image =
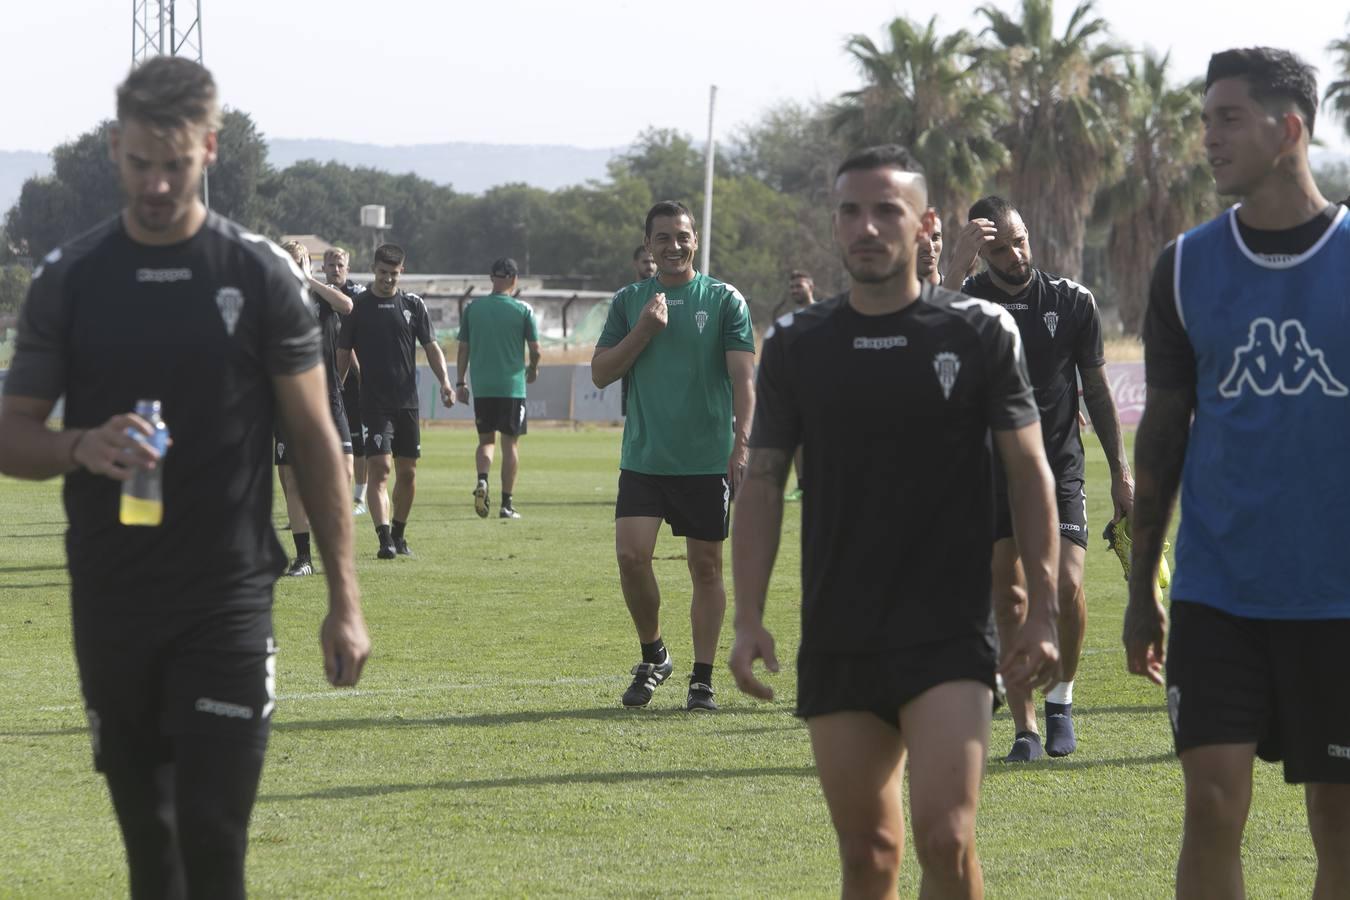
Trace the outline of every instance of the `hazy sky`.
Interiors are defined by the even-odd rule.
[[[708,86],[717,83],[717,134],[726,139],[775,102],[828,98],[858,85],[858,75],[841,50],[847,34],[862,32],[879,38],[884,23],[901,14],[923,21],[938,13],[941,30],[982,27],[972,0],[778,0],[690,0],[660,3],[631,0],[323,0],[203,0],[205,62],[215,73],[227,104],[250,113],[265,135],[397,144],[450,141],[625,146],[647,125],[680,129],[701,137],[707,129]],[[114,87],[130,65],[132,4],[124,0],[64,0],[48,3],[6,3],[0,82],[9,86],[0,109],[0,149],[48,150],[112,114]],[[1200,76],[1211,51],[1259,43],[1292,49],[1317,66],[1322,88],[1335,76],[1327,42],[1350,32],[1345,4],[1326,0],[1286,0],[1276,5],[1237,0],[1223,4],[1185,0],[1099,0],[1096,8],[1125,42],[1172,51],[1176,78]],[[1330,146],[1350,150],[1343,127],[1324,113],[1316,131]],[[1074,7],[1063,0],[1057,6],[1058,32]],[[995,0],[1005,11],[1018,9],[1017,0]],[[194,7],[192,0],[179,0],[180,11]]]

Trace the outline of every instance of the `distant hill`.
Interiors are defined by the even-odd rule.
[[[620,150],[612,149],[592,149],[558,145],[508,145],[457,143],[389,146],[317,139],[277,139],[269,140],[269,164],[278,169],[306,159],[375,168],[396,174],[411,173],[435,182],[452,186],[459,193],[480,193],[495,185],[519,182],[549,190],[607,177],[606,163]],[[30,176],[50,174],[52,162],[47,154],[28,151],[0,151],[0,218],[17,200],[23,183]]]

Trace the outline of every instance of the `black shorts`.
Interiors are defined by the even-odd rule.
[[[1239,617],[1200,603],[1174,601],[1171,605],[1171,625],[1166,664],[1167,697],[1176,753],[1215,744],[1256,743],[1258,755],[1267,762],[1283,761],[1286,783],[1350,783],[1350,691],[1346,691],[1344,655],[1350,643],[1350,619],[1322,620],[1270,620]]]
[[[651,475],[622,469],[619,480],[615,517],[651,517],[663,519],[670,524],[673,535],[711,542],[723,541],[728,537],[730,490],[726,475],[695,475],[681,476]]]
[[[1056,498],[1060,535],[1086,550],[1088,542],[1086,498],[1083,480],[1077,476],[1061,480],[1056,478]],[[1011,509],[1005,484],[999,483],[995,493],[995,541],[1014,537]]]
[[[523,398],[477,397],[474,400],[474,414],[477,431],[481,436],[498,432],[510,436],[519,436],[527,434],[527,422],[526,403]]]
[[[420,422],[417,409],[380,410],[364,409],[362,413],[362,421],[366,434],[365,456],[370,457],[391,454],[397,458],[420,458]]]
[[[229,609],[203,614],[113,619],[75,615],[74,638],[76,658],[91,731],[96,770],[171,759],[173,737],[190,734],[266,748],[275,696],[275,652],[270,609]]]
[[[899,714],[902,707],[928,690],[943,683],[965,680],[977,681],[995,691],[996,649],[990,635],[973,635],[901,650],[861,654],[829,653],[799,653],[797,663],[797,716],[807,718],[845,711],[871,712],[891,726],[899,728]]]
[[[342,451],[346,456],[354,453],[353,443],[341,397],[329,397],[330,409],[338,436]],[[278,424],[274,429],[274,463],[278,466],[290,465],[291,461],[287,455],[286,440]]]

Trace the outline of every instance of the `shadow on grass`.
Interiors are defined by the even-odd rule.
[[[272,727],[274,731],[307,731],[356,730],[389,727],[399,728],[418,727],[490,727],[566,720],[623,721],[639,722],[654,719],[674,719],[686,721],[711,717],[704,713],[691,713],[681,708],[627,709],[620,707],[606,707],[591,709],[561,710],[532,710],[513,712],[464,715],[449,715],[426,718],[361,718],[318,720],[278,721]],[[790,712],[772,707],[732,707],[720,709],[714,716],[718,718],[775,715],[789,718]]]
[[[67,567],[63,564],[55,565],[33,566],[18,566],[0,567],[0,573],[24,573],[54,571],[64,571]]]
[[[296,794],[265,794],[258,797],[261,802],[356,799],[422,791],[456,791],[504,788],[594,784],[617,784],[662,781],[696,781],[710,779],[727,779],[773,777],[816,778],[815,766],[786,766],[712,770],[693,769],[687,770],[613,772],[586,772],[457,781],[439,781],[415,784],[361,785],[331,788]]]
[[[69,587],[70,581],[61,581],[59,582],[39,582],[17,583],[5,583],[0,585],[7,589],[28,589],[51,588],[62,588]]]
[[[52,532],[35,532],[29,531],[18,533],[13,533],[0,535],[0,537],[7,538],[39,538],[64,537],[66,532],[63,530]]]
[[[1027,772],[1041,772],[1066,769],[1070,770],[1149,765],[1171,762],[1175,761],[1175,755],[1169,751],[1146,756],[1103,759],[1084,759],[1070,760],[1045,757],[1034,762],[1024,763],[1004,763],[1000,760],[991,758],[985,772],[985,778]]]

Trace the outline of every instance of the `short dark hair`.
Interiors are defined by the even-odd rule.
[[[907,148],[897,144],[887,144],[864,148],[853,153],[842,162],[836,172],[836,178],[850,171],[894,167],[901,171],[924,176],[924,171],[921,165],[913,156]]]
[[[697,233],[697,225],[693,214],[683,202],[666,200],[656,203],[649,211],[646,217],[644,231],[645,237],[650,238],[654,219],[660,217],[677,217],[681,215],[687,216],[693,230]]]
[[[639,257],[646,253],[650,252],[644,244],[638,246],[634,251],[632,255],[632,261],[637,261]],[[650,229],[650,223],[647,228]]]
[[[980,199],[970,207],[968,214],[968,221],[980,218],[987,219],[996,223],[1007,222],[1012,214],[1020,215],[1020,211],[1007,200],[997,195],[989,195]]]
[[[209,131],[219,130],[221,122],[217,88],[211,73],[200,64],[183,57],[156,56],[136,66],[116,90],[116,114],[120,124],[132,119],[141,122],[156,130],[171,131],[191,126],[203,126]]]
[[[789,275],[789,282],[800,279],[804,279],[809,282],[814,283],[811,274],[804,270],[792,270]]]
[[[1293,103],[1302,115],[1306,124],[1309,138],[1313,136],[1318,98],[1317,85],[1314,68],[1289,51],[1266,47],[1252,47],[1226,50],[1212,55],[1209,61],[1205,84],[1206,93],[1218,79],[1242,78],[1246,81],[1252,98],[1263,105],[1279,102]]]
[[[374,256],[375,263],[383,263],[390,266],[398,267],[403,265],[407,254],[400,246],[390,243],[380,245],[375,251]]]

